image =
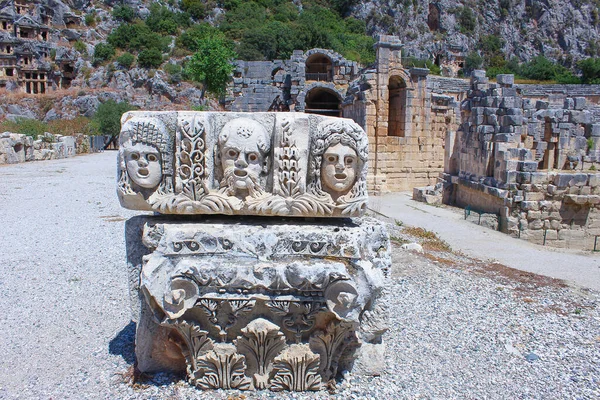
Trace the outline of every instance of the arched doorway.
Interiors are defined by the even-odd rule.
[[[341,101],[337,94],[329,89],[325,88],[313,88],[307,93],[305,101],[305,112],[308,113],[324,115],[337,117],[341,116],[341,110],[340,105]]]
[[[406,82],[399,76],[392,76],[389,80],[388,89],[389,95],[388,102],[389,106],[388,121],[388,136],[392,136],[405,137],[406,108]]]
[[[333,81],[333,67],[331,59],[325,55],[319,53],[315,53],[307,58],[306,63],[305,70],[306,74],[305,79],[308,81]]]

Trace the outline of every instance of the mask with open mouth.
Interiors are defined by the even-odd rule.
[[[223,175],[220,186],[227,189],[229,194],[243,198],[247,195],[251,196],[264,189],[264,183],[262,178],[269,170],[268,154],[271,138],[265,128],[259,122],[246,118],[240,118],[228,122],[223,128],[219,137],[219,153]]]
[[[126,145],[124,152],[125,161],[127,172],[132,182],[142,188],[147,189],[152,189],[158,186],[162,178],[162,171],[160,153],[155,147],[141,143],[137,143],[133,145]]]
[[[352,148],[341,143],[337,144],[326,149],[324,153],[321,168],[321,177],[323,189],[331,195],[336,198],[347,193],[351,189],[355,182],[357,174],[358,164],[358,159],[356,151]]]

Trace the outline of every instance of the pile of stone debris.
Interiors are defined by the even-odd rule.
[[[90,136],[82,134],[71,136],[54,135],[47,132],[35,139],[31,136],[15,133],[5,132],[0,134],[0,164],[11,164],[20,163],[28,161],[59,159],[71,157],[77,154],[87,153],[101,151],[104,147],[105,136]]]

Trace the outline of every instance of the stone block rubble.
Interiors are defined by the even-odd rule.
[[[97,151],[103,148],[96,143],[96,138],[81,134],[76,136],[70,136],[54,135],[50,133],[46,133],[41,137],[37,139],[27,135],[8,132],[0,133],[0,165],[5,164],[12,164],[33,161],[59,159],[71,157],[77,154],[88,153],[93,151]],[[102,138],[102,145],[104,138]]]
[[[391,261],[388,234],[379,221],[362,216],[367,203],[366,183],[367,138],[363,130],[350,120],[304,114],[282,113],[132,112],[123,115],[120,140],[118,193],[123,207],[155,211],[164,215],[133,217],[126,224],[127,251],[133,318],[137,322],[136,343],[137,367],[143,372],[167,370],[187,371],[188,381],[200,389],[281,390],[297,391],[318,390],[331,387],[344,369],[359,374],[379,374],[384,367],[382,334],[387,330],[386,307],[381,301]],[[189,214],[204,214],[202,220]]]

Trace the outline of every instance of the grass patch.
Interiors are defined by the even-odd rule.
[[[403,232],[407,234],[418,238],[431,240],[432,239],[437,239],[437,235],[433,231],[429,231],[423,228],[419,227],[404,227]]]
[[[394,244],[400,245],[408,243],[410,243],[410,241],[409,240],[394,236],[390,236],[390,241]]]
[[[402,232],[412,236],[421,239],[421,244],[423,249],[433,251],[447,252],[451,252],[452,250],[449,244],[438,237],[435,232],[427,230],[423,228],[419,227],[404,227]]]

